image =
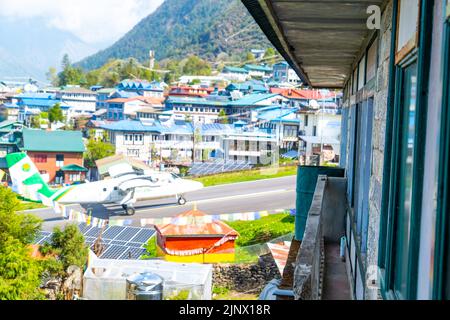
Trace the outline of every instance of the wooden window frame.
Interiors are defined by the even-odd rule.
[[[413,49],[417,48],[419,43],[420,28],[421,10],[422,0],[418,0],[418,20],[416,23],[416,29],[415,36],[409,39],[407,43],[402,48],[398,48],[398,43],[400,28],[400,16],[401,16],[400,12],[401,2],[402,0],[398,0],[397,6],[398,14],[396,24],[397,25],[396,32],[396,41],[395,46],[396,50],[395,61],[396,64],[405,59],[406,56],[413,51]]]

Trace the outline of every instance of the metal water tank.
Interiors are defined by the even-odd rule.
[[[127,278],[127,300],[162,300],[163,296],[163,285],[164,279],[158,275],[150,272],[135,274]]]

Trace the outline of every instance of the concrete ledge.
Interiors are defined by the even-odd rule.
[[[294,287],[293,289],[296,300],[319,300],[321,295],[320,290],[322,281],[321,266],[322,257],[323,253],[321,249],[322,229],[322,216],[324,193],[327,183],[327,176],[319,176],[318,179],[312,203],[309,211],[304,235],[296,261],[296,265],[294,273]]]

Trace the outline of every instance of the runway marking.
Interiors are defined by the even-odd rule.
[[[153,211],[154,210],[165,209],[178,208],[186,206],[189,206],[189,203],[194,203],[201,204],[213,202],[217,202],[225,200],[229,200],[243,198],[257,197],[262,195],[273,194],[278,194],[291,192],[296,190],[292,189],[277,189],[279,190],[274,190],[256,193],[231,196],[222,197],[209,199],[197,200],[192,200],[185,205],[184,206],[176,205],[171,206],[167,206],[156,208],[136,210],[136,213]]]

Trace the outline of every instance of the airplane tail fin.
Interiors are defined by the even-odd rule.
[[[51,198],[57,191],[50,189],[47,183],[43,179],[36,167],[27,154],[20,152],[22,153],[15,153],[7,154],[6,159],[12,182],[12,190],[25,198],[34,201],[40,201],[47,205],[51,205]]]

